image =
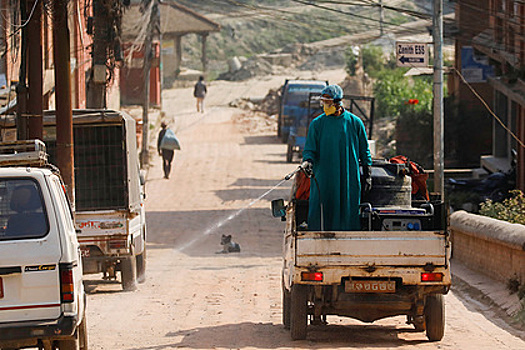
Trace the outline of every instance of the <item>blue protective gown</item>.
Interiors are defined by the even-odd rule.
[[[311,160],[313,164],[313,172],[319,186],[319,191],[314,180],[311,181],[310,192],[308,222],[309,230],[321,230],[321,222],[320,199],[323,203],[324,225],[324,231],[337,231],[360,230],[359,211],[361,187],[359,165],[359,159],[364,164],[371,165],[372,162],[364,125],[360,118],[345,110],[340,116],[322,114],[311,122],[303,155],[303,160]]]

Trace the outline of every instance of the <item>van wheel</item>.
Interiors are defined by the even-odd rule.
[[[293,148],[291,144],[288,144],[287,152],[286,157],[286,161],[287,163],[291,163],[293,159]]]
[[[282,321],[285,329],[290,329],[291,306],[291,296],[289,291],[285,288],[283,283],[282,290]]]
[[[436,294],[427,296],[426,303],[424,311],[426,328],[426,332],[427,338],[431,341],[439,341],[443,338],[444,334],[445,322],[445,312],[444,299],[442,294]]]
[[[83,320],[77,328],[76,333],[75,331],[74,339],[62,340],[58,341],[58,350],[88,350],[87,329],[86,318],[85,316]]]
[[[145,247],[143,253],[137,256],[136,260],[137,278],[137,282],[141,284],[146,282],[146,277],[146,249]]]
[[[291,290],[291,299],[290,328],[291,336],[292,340],[302,340],[306,338],[307,328],[307,286],[303,285],[293,284]]]
[[[80,350],[88,350],[88,336],[87,327],[86,316],[84,316],[84,318],[82,322],[79,327],[79,340]]]
[[[136,290],[137,286],[136,285],[137,270],[136,263],[137,263],[136,258],[133,254],[132,256],[122,259],[120,264],[121,266],[121,275],[123,290],[127,291],[131,291]]]

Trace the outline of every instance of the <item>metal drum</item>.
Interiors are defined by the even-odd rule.
[[[407,174],[408,170],[404,164],[392,164],[386,161],[380,160],[374,160],[372,166],[372,189],[369,194],[362,198],[362,203],[368,202],[374,207],[388,207],[392,206],[399,207],[411,207],[411,178]]]

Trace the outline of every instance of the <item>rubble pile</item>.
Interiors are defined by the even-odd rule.
[[[269,115],[275,115],[279,113],[279,108],[281,89],[270,89],[269,91],[262,101],[257,106],[260,111],[264,112]]]
[[[267,61],[263,59],[258,57],[253,58],[245,61],[239,69],[232,71],[231,66],[229,72],[223,73],[219,75],[218,80],[236,81],[240,81],[247,80],[254,77],[258,76],[269,75],[273,73],[273,66]]]
[[[280,93],[281,89],[270,89],[267,94],[263,99],[258,99],[242,98],[236,99],[230,102],[229,105],[231,107],[247,110],[263,112],[270,115],[278,114],[279,110],[280,97]]]
[[[271,133],[275,134],[277,130],[277,115],[273,115],[269,116],[265,113],[257,111],[250,111],[244,112],[245,111],[235,114],[233,118],[234,123],[238,126],[242,133],[253,134]]]

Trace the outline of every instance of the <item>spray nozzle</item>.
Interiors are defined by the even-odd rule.
[[[292,172],[287,175],[286,175],[284,179],[287,181],[291,179],[295,174],[301,170],[302,170],[301,166],[300,166]]]

